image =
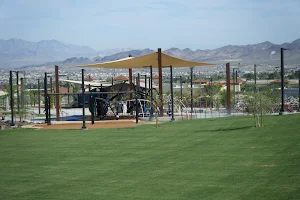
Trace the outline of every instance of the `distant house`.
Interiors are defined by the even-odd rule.
[[[87,81],[93,81],[94,79],[89,75],[87,76],[85,76],[84,80]]]
[[[261,86],[268,85],[271,83],[269,82],[273,80],[256,80],[256,84]],[[254,84],[254,80],[249,80],[248,79],[247,84]]]
[[[152,79],[154,83],[158,84],[159,80],[159,75],[157,74],[153,76],[152,75]]]
[[[3,88],[0,88],[0,96],[2,96],[7,95],[7,91],[6,93]]]
[[[157,74],[152,77],[154,79],[159,79],[159,75]]]
[[[208,80],[196,79],[198,80],[194,80],[193,83],[196,84],[201,85],[199,84],[203,85],[207,85],[209,81]]]
[[[279,79],[271,81],[270,80],[270,84],[281,84],[281,80]],[[289,83],[289,80],[284,80],[284,83],[287,84]]]
[[[59,90],[60,93],[68,93],[68,88],[64,87],[60,87]],[[69,89],[70,93],[74,92],[73,91],[73,89],[71,86]]]
[[[239,79],[235,80],[230,80],[231,90],[234,90],[234,88],[236,92],[240,92],[241,90],[241,85],[247,82],[246,80],[242,79]],[[225,88],[226,86],[226,81],[222,81],[220,82]]]
[[[120,75],[112,79],[115,81],[128,81],[129,80],[126,76],[122,75]]]

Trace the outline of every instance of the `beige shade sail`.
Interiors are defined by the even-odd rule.
[[[85,68],[129,68],[127,69],[134,68],[140,68],[152,66],[154,68],[158,68],[158,53],[156,52],[144,56],[133,58],[135,57],[130,57],[114,61],[101,63],[91,64],[78,66],[76,67]],[[213,66],[214,64],[205,63],[199,62],[194,62],[181,59],[170,56],[163,53],[161,53],[162,67],[170,67],[168,66],[177,67],[184,67],[205,66]]]

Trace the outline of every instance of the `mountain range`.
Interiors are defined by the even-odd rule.
[[[40,64],[51,61],[55,61],[67,59],[67,58],[77,56],[82,56],[86,57],[91,56],[96,56],[97,52],[93,49],[89,47],[85,46],[81,46],[69,44],[66,44],[56,40],[44,40],[37,42],[29,42],[24,40],[18,39],[12,39],[6,40],[0,40],[0,68],[14,68],[29,65]]]
[[[255,63],[259,64],[265,63],[272,64],[277,63],[280,59],[280,48],[284,48],[289,49],[289,51],[285,51],[284,56],[287,64],[300,64],[300,38],[290,43],[285,43],[278,45],[267,41],[262,43],[245,45],[230,45],[224,46],[220,48],[209,50],[199,50],[193,51],[187,48],[182,50],[181,49],[173,48],[166,50],[165,53],[172,56],[183,58],[188,60],[197,61],[201,61],[219,63],[229,62],[244,63]]]
[[[6,69],[19,66],[32,66],[36,67],[43,66],[52,66],[55,64],[61,66],[74,66],[84,64],[110,61],[128,57],[129,54],[134,57],[142,56],[153,52],[155,51],[148,48],[140,50],[120,49],[109,50],[98,52],[90,47],[65,44],[55,40],[46,40],[34,43],[18,39],[12,39],[8,40],[0,40],[0,68],[6,68]],[[194,61],[198,61],[218,63],[225,63],[225,62],[249,64],[275,64],[279,65],[280,61],[280,49],[281,47],[289,49],[289,51],[285,51],[285,64],[300,64],[300,38],[292,42],[280,44],[274,44],[268,41],[256,44],[242,45],[229,45],[214,49],[199,50],[199,49],[194,51],[188,48],[183,49],[173,48],[162,51],[169,55],[180,58]],[[105,55],[113,52],[114,54],[105,56]],[[52,60],[53,62],[48,62]]]

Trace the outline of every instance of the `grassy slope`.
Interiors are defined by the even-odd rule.
[[[248,117],[238,117],[214,119],[206,119],[163,124],[157,129],[152,125],[145,125],[134,128],[120,129],[77,131],[47,131],[25,130],[0,131],[0,199],[132,199],[300,199],[300,115],[289,115],[287,116],[272,116],[266,117],[265,128],[253,128],[253,119]]]

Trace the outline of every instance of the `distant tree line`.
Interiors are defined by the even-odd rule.
[[[271,80],[280,79],[280,72],[275,71],[273,72],[263,72],[257,73],[257,80]],[[292,72],[285,73],[285,78],[290,79],[296,79],[298,78],[298,74],[296,72],[292,71]],[[242,75],[242,78],[244,78],[248,80],[254,80],[254,73],[246,73]]]

